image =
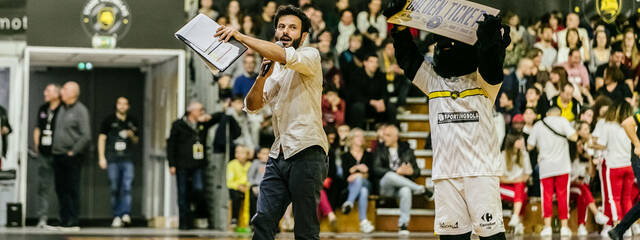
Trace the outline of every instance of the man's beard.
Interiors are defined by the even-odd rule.
[[[291,45],[291,47],[295,48],[295,49],[299,48],[299,47],[301,43],[301,37],[298,38],[293,40],[288,40],[291,41]],[[282,37],[277,38],[276,41],[281,41],[283,37],[285,37],[286,36],[280,36]],[[291,37],[287,36],[286,35],[287,38],[292,39]]]

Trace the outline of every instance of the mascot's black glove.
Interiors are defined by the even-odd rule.
[[[484,20],[476,22],[479,24],[476,34],[477,34],[477,40],[476,45],[477,47],[478,71],[487,83],[494,85],[498,84],[503,81],[503,64],[505,56],[505,50],[511,41],[509,33],[510,33],[510,28],[501,24],[501,20],[500,16],[495,16],[484,14]]]
[[[387,5],[383,11],[383,14],[387,19],[391,17],[397,13],[401,11],[406,4],[406,0],[390,0],[387,4]]]

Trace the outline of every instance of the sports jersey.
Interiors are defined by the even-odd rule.
[[[420,89],[429,97],[429,117],[432,139],[433,157],[432,176],[434,180],[450,178],[477,176],[502,176],[502,166],[503,162],[500,156],[498,141],[493,115],[493,103],[488,94],[482,87],[480,82],[476,80],[477,72],[460,77],[444,78],[435,73],[431,64],[424,62],[418,71],[413,82]]]

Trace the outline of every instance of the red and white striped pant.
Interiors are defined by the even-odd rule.
[[[610,219],[609,225],[613,225],[613,222],[620,221],[633,205],[634,181],[635,180],[633,170],[631,166],[616,168],[608,168],[606,165],[606,160],[603,160],[600,171],[601,185],[603,198],[604,212]]]
[[[578,224],[585,224],[587,219],[588,205],[594,202],[594,200],[590,188],[589,184],[585,183],[572,182],[570,190],[570,198],[576,200],[577,204]]]

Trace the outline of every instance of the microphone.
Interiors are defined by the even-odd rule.
[[[261,76],[266,76],[266,75],[270,69],[273,65],[273,60],[270,60],[272,61],[266,64],[264,64],[264,65],[261,72]],[[276,41],[275,44],[283,48],[284,48],[284,46],[280,41]]]

